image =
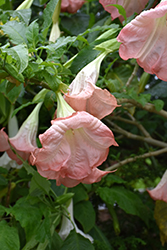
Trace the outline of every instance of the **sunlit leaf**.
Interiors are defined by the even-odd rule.
[[[9,40],[10,39],[12,43],[16,45],[17,44],[27,43],[27,40],[25,35],[26,31],[26,27],[24,23],[19,22],[15,21],[8,21],[7,23],[1,26],[1,28],[5,34],[9,36]]]

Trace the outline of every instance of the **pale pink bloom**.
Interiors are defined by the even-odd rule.
[[[125,60],[132,58],[136,58],[139,65],[148,73],[152,74],[156,74],[161,80],[167,81],[167,76],[166,72],[167,64],[167,30],[166,22],[167,16],[167,0],[158,4],[156,8],[148,10],[149,11],[144,11],[138,16],[123,28],[118,37],[117,40],[122,43],[119,50],[120,57]]]
[[[0,132],[0,150],[1,152],[6,151],[9,157],[14,160],[19,164],[23,164],[21,160],[17,158],[16,154],[12,151],[8,142],[9,139],[9,141],[11,145],[18,154],[26,161],[29,157],[31,152],[34,151],[37,146],[36,143],[36,136],[38,125],[38,114],[42,103],[39,103],[32,112],[29,116],[24,122],[15,137],[9,138],[8,137],[8,135],[1,128]]]
[[[78,9],[79,10],[81,8],[85,1],[81,0],[62,0],[61,3],[61,12],[63,12],[76,13]]]
[[[110,129],[99,120],[86,112],[82,111],[83,112],[74,112],[71,116],[56,119],[51,121],[52,126],[43,134],[42,133],[39,137],[42,147],[35,150],[31,155],[30,160],[32,165],[36,165],[38,172],[44,177],[51,179],[56,179],[58,185],[62,184],[68,187],[73,187],[80,183],[92,183],[101,180],[102,176],[110,172],[101,171],[95,168],[102,164],[106,159],[111,145],[118,146]]]
[[[124,20],[123,16],[119,14],[119,12],[117,8],[113,6],[106,6],[112,4],[116,4],[120,5],[124,8],[126,12],[126,16],[128,17],[135,13],[140,13],[145,7],[149,0],[99,0],[99,1],[103,6],[105,10],[111,14],[112,20],[113,20],[118,17],[119,17],[120,21],[122,21]]]
[[[69,93],[65,95],[65,99],[70,106],[76,111],[85,111],[100,119],[108,115],[118,106],[117,103],[116,99],[108,90],[104,89],[104,90],[100,88],[95,86],[97,80],[99,76],[99,72],[101,63],[103,59],[106,55],[106,53],[103,53],[90,63],[83,68],[77,75],[69,87]]]
[[[163,176],[162,177],[162,178],[158,185],[152,190],[147,190],[152,199],[157,200],[161,200],[167,202],[167,170],[166,170]]]

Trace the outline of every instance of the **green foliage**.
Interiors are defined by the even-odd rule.
[[[6,221],[1,221],[0,224],[0,241],[1,249],[4,250],[8,250],[6,249],[10,250],[14,249],[18,250],[20,249],[19,236],[16,228],[12,227],[9,226]]]
[[[120,186],[116,186],[111,188],[105,187],[99,187],[97,191],[102,200],[108,204],[109,204],[113,206],[115,203],[116,202],[125,212],[130,214],[139,216],[148,226],[148,212],[146,208],[143,204],[139,197],[133,192],[130,191]]]
[[[153,215],[154,203],[145,191],[149,187],[155,187],[166,168],[166,154],[156,155],[150,155],[162,148],[166,147],[167,134],[166,109],[167,83],[143,71],[137,64],[135,59],[124,61],[120,58],[118,51],[120,45],[117,41],[117,36],[125,23],[133,19],[134,15],[127,19],[125,9],[117,4],[113,5],[125,19],[122,25],[118,19],[111,20],[110,14],[105,11],[99,1],[93,0],[88,0],[76,14],[60,13],[59,18],[59,27],[62,35],[54,42],[49,42],[49,35],[52,25],[52,17],[59,0],[47,0],[34,1],[30,9],[15,10],[21,2],[13,0],[9,1],[0,0],[0,125],[7,134],[10,111],[14,109],[12,116],[17,116],[19,127],[31,112],[36,103],[43,102],[40,114],[40,121],[38,131],[38,136],[50,127],[50,120],[55,119],[55,113],[57,106],[56,92],[61,91],[67,94],[69,85],[81,69],[93,60],[102,52],[106,52],[106,56],[101,65],[99,78],[96,85],[101,88],[105,88],[116,97],[120,106],[110,115],[102,120],[112,130],[119,147],[111,147],[107,160],[99,168],[103,170],[117,166],[117,172],[106,175],[100,182],[91,185],[81,184],[67,190],[63,185],[57,186],[55,180],[49,180],[39,175],[35,166],[31,167],[27,161],[22,161],[24,166],[12,165],[11,159],[1,162],[3,151],[0,158],[0,250],[68,250],[128,250],[126,249],[141,250],[155,249],[162,250],[166,249],[166,204],[156,205],[155,216],[158,226],[156,225]],[[61,228],[63,216],[74,221],[79,229],[93,237],[93,243],[73,229],[69,233],[66,239],[61,239],[59,232]],[[71,214],[66,210],[73,198],[73,210]],[[146,8],[152,7],[154,1],[150,0]],[[42,146],[37,137],[38,147]],[[159,228],[161,237],[161,243],[159,237]]]
[[[90,250],[94,250],[94,248],[90,241],[79,234],[76,233],[75,230],[72,230],[69,235],[64,242],[63,245],[60,250],[65,250],[69,248],[69,249],[74,250],[83,250],[87,249]]]
[[[77,221],[79,221],[82,226],[85,233],[89,232],[94,225],[95,223],[95,212],[91,203],[92,202],[86,201],[82,201],[76,204],[75,203],[74,210],[74,215]],[[82,213],[80,212],[81,210],[82,212]]]

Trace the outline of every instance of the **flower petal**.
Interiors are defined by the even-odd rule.
[[[118,106],[116,98],[107,90],[105,88],[104,90],[100,88],[95,86],[91,81],[87,79],[85,86],[86,86],[80,93],[75,95],[65,94],[65,99],[70,106],[76,111],[85,111],[98,118],[99,119],[101,119],[108,115]]]
[[[82,111],[83,112],[77,112],[65,118],[59,118],[52,121],[52,126],[43,134],[39,136],[40,140],[42,144],[42,148],[35,150],[32,154],[30,158],[31,163],[37,166],[41,175],[50,179],[56,179],[59,186],[63,181],[63,183],[69,180],[68,186],[74,185],[69,183],[78,183],[76,185],[91,174],[92,170],[98,166],[102,164],[102,162],[106,160],[110,146],[113,145],[118,146],[114,139],[113,133],[99,120],[86,112]],[[54,175],[52,171],[56,172]]]
[[[10,147],[8,141],[8,135],[3,131],[4,129],[3,127],[0,131],[0,152],[3,152],[9,149]]]
[[[144,68],[145,71],[151,74],[156,74],[161,80],[167,81],[167,75],[166,73],[167,63],[166,59],[167,55],[167,42],[166,38],[167,32],[166,24],[167,6],[167,1],[166,1],[159,4],[155,9],[151,9],[147,11],[144,11],[127,25],[123,28],[118,37],[117,40],[122,43],[119,50],[120,57],[126,60],[130,58],[136,58],[139,65]]]
[[[162,178],[158,185],[152,190],[147,190],[152,199],[157,200],[162,200],[166,202],[167,202],[167,170],[166,170],[163,176],[162,177]]]
[[[62,0],[61,5],[61,12],[66,12],[73,13],[77,12],[77,10],[81,8],[85,1],[81,0]]]
[[[119,13],[118,9],[116,7],[112,6],[106,6],[112,4],[116,4],[120,5],[125,9],[127,17],[128,17],[135,13],[140,13],[145,7],[145,6],[148,2],[148,0],[99,0],[99,1],[103,6],[105,10],[111,14],[112,20],[113,20],[118,17],[119,17],[122,22],[124,19]]]

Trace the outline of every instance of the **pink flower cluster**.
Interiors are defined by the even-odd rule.
[[[80,183],[84,183],[89,184],[100,181],[103,176],[111,171],[102,171],[96,168],[106,160],[111,145],[118,146],[110,129],[99,120],[109,114],[117,107],[117,103],[115,97],[106,90],[103,90],[95,86],[99,74],[100,64],[105,55],[104,53],[80,71],[72,83],[69,87],[69,93],[64,95],[64,98],[60,92],[57,93],[57,118],[51,121],[51,127],[39,136],[42,148],[38,148],[36,144],[36,135],[38,123],[37,117],[41,104],[40,102],[23,124],[15,137],[9,139],[3,128],[0,132],[0,151],[6,151],[11,158],[17,161],[18,164],[21,164],[21,160],[17,158],[16,154],[11,149],[10,144],[15,150],[24,160],[28,160],[30,164],[35,165],[39,173],[43,176],[49,179],[56,179],[57,185],[61,185],[62,184],[68,187],[73,187]]]

